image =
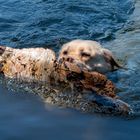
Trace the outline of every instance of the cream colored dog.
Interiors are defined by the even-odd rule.
[[[108,50],[102,49],[98,43],[90,41],[85,41],[77,40],[74,44],[71,42],[73,45],[64,45],[61,56],[68,56],[68,61],[62,58],[63,61],[57,62],[54,51],[49,49],[39,48],[31,48],[17,49],[9,47],[0,46],[0,74],[13,79],[20,81],[19,84],[21,83],[24,89],[24,81],[30,83],[35,84],[35,88],[33,90],[34,93],[38,93],[46,100],[45,98],[52,98],[47,102],[52,102],[53,104],[62,105],[70,107],[75,107],[89,112],[89,110],[98,112],[120,114],[129,114],[131,110],[128,104],[118,99],[115,93],[115,86],[105,75],[95,72],[84,70],[85,64],[82,65],[79,61],[85,63],[91,67],[92,65],[100,70],[104,71],[110,70],[111,65],[111,61],[114,61],[112,55]],[[70,86],[73,93],[77,93],[72,95],[65,94],[69,88]],[[100,64],[103,66],[97,66],[94,64]],[[82,95],[87,93],[86,98]],[[93,98],[91,98],[91,93],[93,94]],[[80,60],[75,60],[74,58],[78,59]],[[37,83],[39,82],[39,88]],[[66,95],[68,98],[65,99]],[[33,87],[31,86],[29,89]],[[80,96],[80,98],[76,98]],[[87,96],[90,95],[89,98]]]
[[[115,70],[115,66],[117,68],[121,68],[121,67],[116,61],[114,58],[112,53],[108,49],[102,48],[100,44],[98,42],[89,40],[74,40],[72,41],[67,43],[63,45],[61,50],[60,51],[58,60],[62,60],[60,59],[64,58],[69,61],[71,61],[73,59],[81,62],[86,65],[87,68],[92,71],[97,71],[101,73],[107,73],[107,72]]]

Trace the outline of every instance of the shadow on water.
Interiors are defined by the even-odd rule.
[[[140,22],[139,16],[140,10],[140,5],[139,0],[134,1],[128,0],[96,0],[98,1],[88,0],[85,2],[81,0],[78,1],[74,0],[23,0],[20,1],[16,0],[0,0],[0,44],[17,48],[30,47],[47,47],[51,48],[57,52],[62,44],[70,40],[78,38],[96,40],[102,42],[105,47],[110,49],[115,53],[117,57],[123,61],[128,70],[120,70],[108,75],[112,78],[119,90],[118,95],[125,101],[132,105],[133,109],[139,114],[140,110],[140,85],[139,78],[140,74],[139,70],[140,64],[139,60],[140,56],[139,54]],[[82,139],[80,140],[88,139],[103,140],[101,139],[110,140],[125,139],[130,140],[139,138],[139,117],[134,119],[130,119],[108,116],[104,116],[97,114],[86,114],[69,109],[61,108],[48,104],[44,104],[40,98],[36,95],[32,94],[24,90],[20,95],[21,90],[15,90],[1,83],[0,88],[0,113],[0,136],[2,140],[13,139],[42,139],[46,138],[53,139]]]

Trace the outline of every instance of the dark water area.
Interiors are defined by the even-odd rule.
[[[90,0],[86,1],[78,0],[80,1],[72,0],[33,0],[35,1],[27,0],[22,1],[14,0],[10,0],[6,1],[4,0],[0,0],[0,6],[1,4],[0,13],[0,44],[4,45],[8,45],[14,47],[29,47],[33,46],[36,47],[41,46],[46,47],[50,47],[57,51],[62,44],[70,40],[78,38],[87,39],[92,39],[100,41],[107,41],[114,38],[114,32],[123,27],[124,24],[127,20],[129,16],[133,11],[134,7],[134,2],[129,0],[100,0],[94,1]]]
[[[97,1],[89,0],[84,1],[68,0],[20,0],[22,1],[14,0],[0,0],[0,45],[4,45],[16,48],[31,47],[48,47],[58,52],[58,51],[62,44],[73,39],[87,39],[96,40],[102,43],[103,46],[113,51],[117,58],[119,58],[128,70],[120,70],[113,73],[110,76],[118,88],[118,94],[122,99],[130,104],[135,111],[135,115],[134,118],[128,118],[116,116],[108,116],[100,114],[95,114],[83,113],[73,109],[63,108],[49,104],[43,102],[41,98],[37,95],[32,94],[28,92],[22,92],[11,89],[4,84],[3,79],[0,79],[0,140],[13,140],[44,139],[49,139],[53,140],[58,139],[93,140],[117,140],[123,139],[132,140],[139,139],[140,135],[139,131],[140,119],[139,115],[140,113],[140,84],[139,80],[140,74],[140,38],[140,0],[95,0]]]

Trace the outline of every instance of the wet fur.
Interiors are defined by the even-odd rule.
[[[67,85],[68,85],[68,87],[72,86],[71,90],[75,93],[79,93],[83,94],[83,98],[82,96],[81,99],[82,101],[84,99],[84,94],[89,95],[86,93],[90,93],[95,96],[94,97],[94,101],[95,102],[91,101],[91,105],[93,109],[98,110],[98,112],[108,113],[127,114],[130,112],[130,108],[128,104],[120,100],[116,99],[115,89],[115,85],[109,80],[108,80],[106,76],[97,72],[89,72],[87,67],[83,62],[83,61],[68,56],[67,58],[59,58],[59,63],[56,59],[54,51],[50,50],[51,49],[37,48],[15,49],[13,48],[0,46],[0,72],[4,74],[4,76],[12,78],[19,79],[24,81],[28,81],[28,83],[35,82],[39,82],[44,83],[45,81],[45,87],[49,84],[54,84],[54,86],[60,86],[61,89],[63,84],[63,83]],[[112,61],[109,55],[106,57],[109,62]],[[88,102],[89,100],[88,99],[83,102]],[[55,84],[56,81],[58,81],[58,84]],[[76,95],[74,94],[71,92],[72,95]],[[99,51],[101,50],[99,47]],[[75,51],[73,52],[77,52],[79,51]],[[90,108],[89,106],[88,109]],[[111,107],[111,112],[110,110]]]
[[[87,69],[88,69],[92,71],[96,71],[104,74],[108,72],[113,71],[117,68],[121,68],[121,67],[116,61],[111,51],[107,49],[101,47],[101,46],[98,42],[89,40],[82,40],[78,39],[80,40],[74,40],[63,45],[61,49],[59,54],[59,58],[57,59],[61,59],[64,58],[69,61],[71,59],[69,58],[79,61],[87,67]]]

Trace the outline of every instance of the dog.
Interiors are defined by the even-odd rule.
[[[101,73],[104,74],[108,72],[113,71],[119,68],[121,68],[123,67],[119,65],[115,59],[111,51],[107,49],[101,47],[101,46],[98,42],[89,40],[82,40],[78,39],[69,42],[63,45],[59,53],[58,61],[59,60],[63,59],[62,58],[68,61],[75,60],[79,61],[80,62],[84,65],[85,65],[88,70],[92,71],[96,71]]]
[[[108,96],[115,97],[116,96],[115,91],[115,87],[113,83],[109,80],[108,81],[107,77],[97,72],[89,72],[81,65],[79,61],[74,61],[73,59],[68,61],[62,60],[64,61],[58,62],[57,62],[56,58],[55,53],[53,50],[42,48],[31,48],[17,49],[9,47],[0,46],[0,72],[4,74],[7,77],[19,79],[30,82],[35,81],[47,82],[51,84],[56,84],[59,80],[59,84],[64,83],[69,83],[71,86],[73,91],[75,88],[76,90],[82,87],[82,91],[85,90],[89,90],[97,92],[99,94],[103,94]],[[77,85],[79,85],[79,86],[77,89]]]
[[[24,82],[30,84],[30,83],[35,84],[34,92],[40,92],[45,91],[45,96],[50,92],[52,93],[52,89],[54,89],[55,95],[59,95],[58,92],[61,94],[65,93],[67,88],[72,89],[71,96],[65,100],[63,98],[67,96],[62,96],[65,105],[67,104],[69,99],[72,103],[70,106],[75,107],[79,106],[80,108],[84,100],[84,105],[82,108],[86,107],[88,111],[91,108],[96,111],[105,113],[124,114],[128,114],[131,110],[128,104],[116,98],[118,98],[115,92],[115,86],[112,81],[111,81],[104,75],[97,72],[89,71],[83,68],[84,66],[79,63],[83,61],[76,60],[72,58],[68,58],[68,62],[64,59],[59,62],[56,58],[55,53],[53,50],[42,48],[31,48],[17,49],[9,47],[0,46],[0,74],[1,74],[8,78],[17,80],[17,84],[22,84],[24,87]],[[98,47],[95,47],[95,52],[97,51]],[[78,93],[81,97],[81,99],[78,98]],[[39,81],[39,89],[37,84]],[[90,95],[88,99],[86,95]],[[90,98],[92,93],[92,101]],[[77,101],[73,103],[73,99]],[[99,51],[102,50],[99,46]],[[80,106],[76,104],[79,102]],[[72,95],[74,98],[71,99]],[[73,52],[78,52],[77,50]],[[47,95],[51,97],[51,95]],[[85,54],[84,50],[83,51]]]

